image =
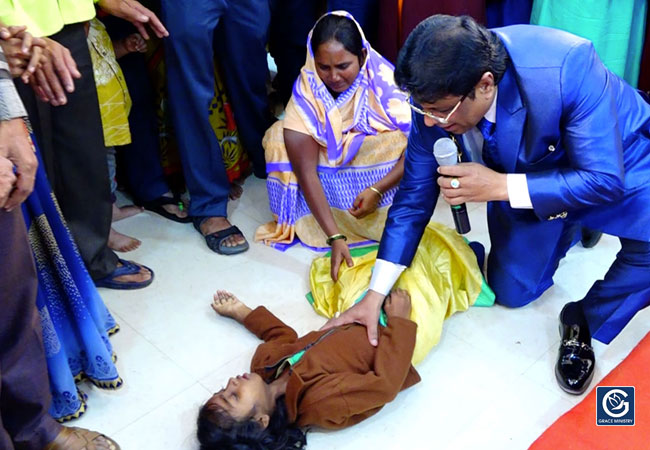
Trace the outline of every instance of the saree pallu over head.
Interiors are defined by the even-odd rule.
[[[375,240],[381,235],[386,212],[379,209],[390,206],[395,189],[385,193],[376,212],[359,221],[346,212],[360,191],[380,180],[391,170],[403,153],[410,128],[411,115],[406,101],[406,96],[393,82],[393,65],[373,49],[366,40],[360,27],[347,12],[339,11],[330,14],[344,16],[354,21],[361,35],[363,48],[368,53],[352,85],[335,99],[318,75],[311,43],[313,28],[308,37],[306,62],[294,86],[292,98],[287,106],[287,120],[291,116],[300,122],[305,133],[310,135],[321,147],[317,171],[328,201],[341,232],[348,235],[348,242],[360,242],[368,238]],[[325,246],[325,236],[310,212],[289,161],[283,139],[283,129],[288,127],[284,123],[277,123],[268,130],[263,141],[269,177],[267,183],[271,210],[277,220],[257,229],[256,238],[281,249],[292,243],[296,233],[305,245],[320,248]],[[304,228],[298,224],[303,218],[305,223]],[[354,228],[345,230],[347,222]],[[367,234],[365,229],[374,229]]]

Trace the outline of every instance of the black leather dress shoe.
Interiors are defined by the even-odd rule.
[[[591,346],[591,338],[589,330],[579,305],[572,303],[565,305],[560,315],[560,327],[561,341],[558,353],[558,358],[555,368],[555,373],[558,384],[565,392],[576,395],[582,394],[588,387],[593,377],[595,364],[594,350]],[[570,309],[579,307],[579,318],[576,320],[576,314],[568,314]]]
[[[595,247],[601,238],[603,233],[601,231],[593,230],[586,228],[582,228],[581,233],[581,243],[584,248],[591,248]]]

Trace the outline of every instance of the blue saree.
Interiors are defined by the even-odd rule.
[[[86,411],[86,395],[76,387],[76,382],[86,378],[100,388],[115,389],[121,385],[122,381],[114,364],[114,355],[108,336],[120,329],[107,309],[87,271],[64,221],[47,179],[40,155],[37,150],[39,163],[34,190],[23,205],[23,212],[34,257],[38,276],[37,306],[41,320],[52,398],[50,414],[61,422],[80,417]]]

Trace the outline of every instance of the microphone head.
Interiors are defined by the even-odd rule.
[[[435,141],[433,150],[434,156],[436,160],[440,166],[454,165],[458,163],[458,151],[456,145],[453,140],[447,137],[443,137]]]

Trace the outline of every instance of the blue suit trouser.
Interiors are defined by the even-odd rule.
[[[132,106],[129,116],[129,125],[131,132],[132,140],[131,144],[120,147],[125,171],[129,187],[137,203],[155,200],[170,190],[164,176],[160,158],[160,149],[158,131],[152,89],[148,78],[144,56],[139,53],[132,53],[121,58],[119,62],[123,72],[132,101]]]
[[[507,221],[499,203],[490,203],[488,207],[488,218],[492,247],[488,261],[488,282],[495,292],[497,302],[507,307],[520,307],[534,301],[553,284],[553,276],[561,260],[575,241],[574,237],[581,227],[578,223],[562,220],[546,221],[531,221],[528,213],[523,210],[509,214]],[[606,344],[616,337],[637,312],[650,304],[650,242],[620,238],[621,248],[603,280],[597,280],[580,302],[593,337]]]
[[[266,46],[270,15],[268,0],[244,0],[233,2],[222,0],[162,0],[163,20],[171,35],[165,40],[166,62],[171,115],[173,120],[186,182],[192,200],[189,213],[193,216],[226,216],[229,186],[220,146],[209,121],[209,107],[214,95],[214,69],[213,60],[215,53],[223,69],[226,87],[234,112],[240,139],[251,158],[256,176],[265,176],[265,160],[261,140],[271,121],[266,90],[268,72]]]

